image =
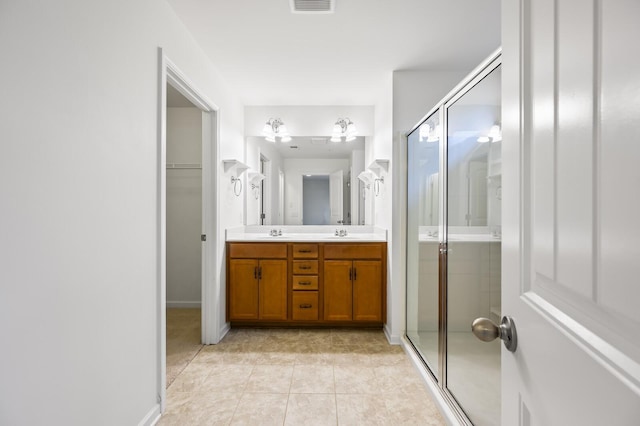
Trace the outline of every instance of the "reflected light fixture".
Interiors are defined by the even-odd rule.
[[[440,133],[441,127],[438,123],[433,129],[429,124],[426,123],[419,127],[419,141],[421,142],[425,140],[425,138],[427,142],[438,142],[440,138]]]
[[[497,142],[502,140],[502,135],[501,128],[499,124],[495,124],[493,125],[492,125],[487,135],[478,137],[477,141],[478,143]]]
[[[279,137],[281,142],[289,142],[292,140],[287,128],[281,119],[277,118],[270,118],[265,124],[263,128],[262,133],[266,140],[270,142],[276,142],[276,137]]]
[[[340,142],[344,136],[346,142],[355,140],[357,134],[357,130],[355,124],[348,118],[339,118],[334,125],[330,142]]]

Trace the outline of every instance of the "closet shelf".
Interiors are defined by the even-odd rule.
[[[381,176],[382,171],[387,172],[388,172],[390,160],[384,159],[376,159],[368,166],[368,170],[375,174],[376,177],[380,178]]]
[[[223,160],[224,172],[227,173],[234,170],[236,171],[236,177],[240,176],[245,171],[250,168],[246,164],[234,159],[227,159]]]
[[[167,170],[172,169],[202,169],[202,165],[199,163],[168,163],[167,162],[166,167]]]

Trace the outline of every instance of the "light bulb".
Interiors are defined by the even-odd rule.
[[[487,136],[480,136],[482,137],[478,137],[477,142],[480,143],[485,143],[490,142],[490,138]]]
[[[339,135],[335,135],[334,133],[330,139],[331,142],[341,142],[341,137]]]
[[[275,136],[271,135],[265,137],[266,141],[273,142],[275,142]]]
[[[264,126],[262,132],[263,136],[268,136],[272,134],[273,132],[271,125],[268,121]]]
[[[289,142],[293,139],[288,135],[286,135],[281,137],[281,142]]]

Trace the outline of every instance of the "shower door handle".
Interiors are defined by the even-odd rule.
[[[511,352],[515,352],[517,345],[517,334],[514,321],[510,316],[504,316],[499,326],[489,319],[485,318],[478,318],[473,321],[471,329],[474,335],[480,340],[485,342],[489,342],[499,337],[503,342],[506,348]]]

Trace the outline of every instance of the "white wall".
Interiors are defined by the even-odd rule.
[[[200,91],[220,107],[222,158],[243,156],[243,109],[166,2],[151,0],[119,0],[107,1],[63,0],[55,2],[3,1],[0,7],[0,48],[3,63],[0,84],[0,189],[2,225],[0,244],[0,323],[3,329],[0,356],[0,424],[22,425],[45,424],[133,425],[148,421],[158,407],[159,380],[157,315],[159,310],[157,240],[158,171],[159,45]],[[220,183],[222,228],[241,223],[243,205],[230,192],[229,186]]]
[[[202,232],[202,171],[198,169],[168,169],[166,177],[167,196],[166,201],[167,216],[166,221],[167,234],[166,297],[168,307],[200,307],[201,299],[201,245],[200,236]],[[202,160],[202,111],[194,107],[180,107],[178,108],[167,108],[167,132],[166,136],[167,150],[167,163],[183,163],[200,164]]]
[[[285,185],[285,225],[303,225],[303,216],[302,183],[304,174],[324,174],[328,175],[333,172],[342,169],[345,175],[349,172],[349,160],[341,159],[284,159]]]

